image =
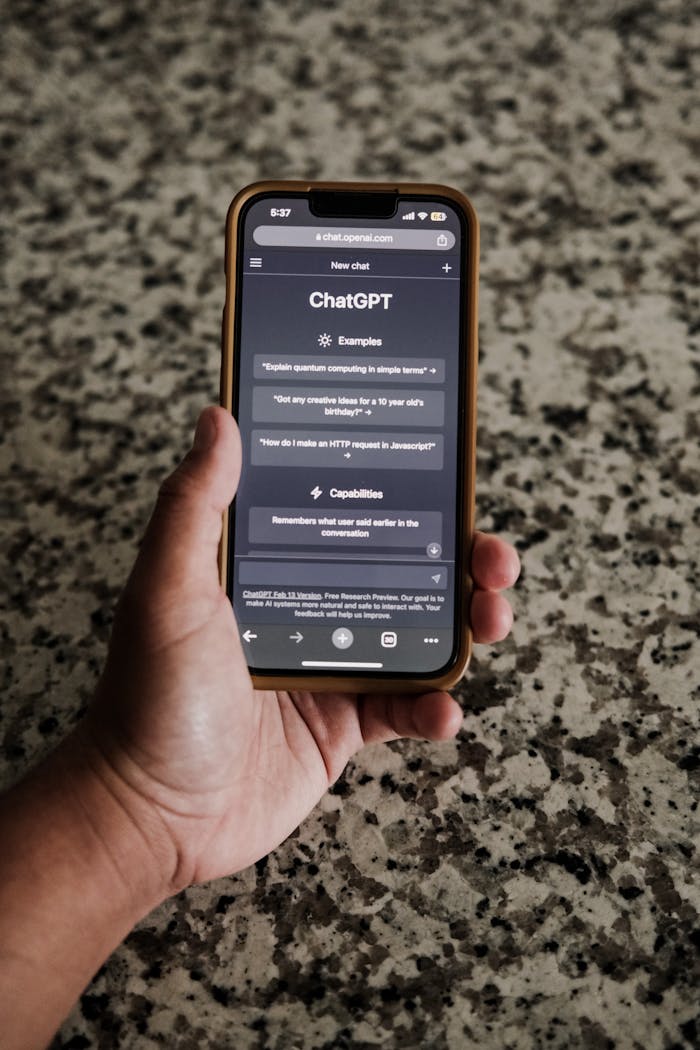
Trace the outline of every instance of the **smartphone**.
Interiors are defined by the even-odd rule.
[[[258,688],[362,691],[421,691],[452,686],[466,670],[471,650],[468,610],[471,585],[469,567],[473,534],[477,357],[478,219],[466,196],[443,185],[278,181],[250,184],[235,197],[227,215],[221,401],[236,417],[242,435],[243,467],[238,493],[224,521],[220,559],[221,579],[233,606],[253,681]]]

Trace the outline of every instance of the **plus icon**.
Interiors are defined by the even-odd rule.
[[[452,267],[449,263],[445,263],[441,268],[446,274],[450,272],[452,268]]]
[[[335,630],[332,635],[332,641],[334,646],[339,649],[348,649],[353,643],[354,637],[351,631],[347,628],[342,627]]]

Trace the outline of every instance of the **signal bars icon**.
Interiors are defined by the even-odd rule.
[[[414,210],[410,212],[406,213],[402,216],[402,221],[410,221],[415,220],[416,214]]]

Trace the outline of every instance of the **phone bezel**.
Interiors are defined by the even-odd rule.
[[[287,196],[308,197],[313,190],[327,190],[352,193],[391,192],[412,200],[444,200],[456,208],[465,227],[465,235],[462,239],[462,282],[460,293],[461,332],[458,419],[458,494],[457,547],[455,561],[455,636],[453,652],[447,664],[432,673],[356,671],[351,674],[330,675],[325,672],[298,672],[293,668],[250,670],[256,689],[292,688],[318,691],[389,692],[449,688],[461,678],[468,665],[472,647],[468,608],[471,592],[470,562],[474,531],[476,409],[479,225],[475,209],[467,197],[455,189],[439,184],[414,183],[308,182],[297,180],[255,182],[239,192],[233,200],[227,213],[225,260],[226,298],[222,321],[222,359],[220,397],[221,404],[236,416],[237,398],[234,394],[240,319],[236,298],[241,285],[242,254],[238,250],[241,224],[246,211],[254,202],[268,197]],[[235,518],[235,500],[224,517],[219,558],[221,584],[230,597],[229,547]]]

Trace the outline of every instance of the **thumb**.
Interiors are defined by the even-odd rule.
[[[216,595],[219,590],[217,555],[223,516],[236,493],[241,467],[241,448],[238,428],[230,413],[222,408],[211,406],[204,409],[198,420],[192,447],[178,467],[161,485],[156,505],[146,531],[128,587],[145,593],[149,600],[166,595],[179,603]]]

